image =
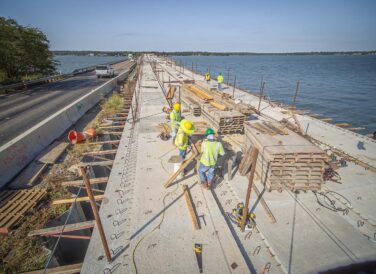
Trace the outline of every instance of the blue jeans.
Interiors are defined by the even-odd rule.
[[[179,148],[179,154],[184,160],[186,156],[186,150],[180,150]]]
[[[215,166],[206,166],[201,163],[200,164],[198,171],[199,176],[202,183],[203,182],[208,181],[208,183],[212,183],[212,181],[214,177]]]

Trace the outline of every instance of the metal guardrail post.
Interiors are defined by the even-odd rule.
[[[80,167],[81,172],[88,196],[90,200],[90,202],[95,219],[100,236],[103,246],[107,259],[108,262],[112,262],[112,258],[110,252],[106,238],[101,220],[98,211],[92,191],[91,187],[90,180],[86,173],[86,167]]]

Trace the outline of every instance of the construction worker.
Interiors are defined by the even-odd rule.
[[[173,109],[170,113],[170,117],[171,131],[172,141],[174,145],[176,135],[180,126],[180,123],[182,119],[180,111],[181,105],[180,107],[180,103],[176,103],[173,105]]]
[[[206,138],[202,144],[201,149],[202,154],[200,160],[200,165],[198,171],[202,186],[205,188],[210,189],[213,181],[215,169],[217,162],[218,156],[224,156],[225,152],[223,147],[221,143],[215,139],[215,133],[212,128],[208,128],[205,132]]]
[[[188,136],[193,134],[195,129],[193,123],[185,119],[184,119],[180,122],[180,126],[175,139],[175,144],[178,148],[179,150],[179,154],[184,160],[186,156],[186,152],[188,145]]]
[[[205,79],[208,84],[210,83],[211,78],[210,73],[207,72],[205,75]]]
[[[222,73],[219,73],[219,75],[217,77],[218,86],[218,90],[221,91],[222,89],[222,85],[224,81],[224,77],[223,79]]]

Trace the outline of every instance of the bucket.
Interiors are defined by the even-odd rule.
[[[180,163],[174,163],[174,174],[177,170],[178,171],[182,164],[182,162],[178,162]],[[177,179],[182,179],[184,176],[184,171],[180,173],[177,177]]]
[[[73,144],[75,144],[84,140],[85,140],[84,134],[82,132],[78,132],[71,130],[70,132],[69,130],[68,136],[68,140]]]

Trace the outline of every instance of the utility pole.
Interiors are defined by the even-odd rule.
[[[259,103],[258,108],[258,112],[260,112],[260,108],[263,95],[264,91],[265,82],[263,81],[263,77],[261,80],[260,87]]]
[[[300,83],[301,82],[297,81],[296,89],[293,99],[292,108],[295,109],[295,106],[297,97],[300,87]]]
[[[234,95],[235,91],[236,83],[236,74],[234,77],[233,91],[233,99],[235,99]]]

